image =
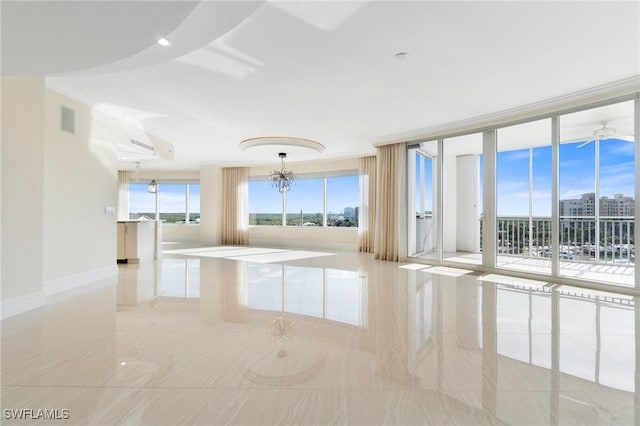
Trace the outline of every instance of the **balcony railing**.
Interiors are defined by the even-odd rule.
[[[559,250],[560,260],[567,261],[602,263],[633,264],[635,260],[634,233],[635,222],[634,217],[625,216],[611,217],[600,217],[598,221],[594,217],[572,216],[561,216],[559,220],[560,229]],[[526,257],[543,257],[550,258],[554,249],[551,234],[551,217],[498,217],[497,223],[498,241],[498,254]]]
[[[584,262],[588,263],[633,265],[635,258],[634,231],[635,221],[633,216],[614,216],[600,217],[598,221],[593,217],[583,216],[560,216],[559,256],[562,261]],[[500,216],[497,220],[497,250],[499,255],[523,257],[550,258],[554,249],[551,229],[552,222],[550,217]],[[435,249],[435,233],[432,215],[416,215],[416,252],[427,252]]]

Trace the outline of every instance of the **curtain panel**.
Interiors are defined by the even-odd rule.
[[[377,152],[376,173],[377,171],[376,187],[375,232],[374,239],[374,255],[375,259],[391,261],[402,261],[406,259],[407,251],[407,214],[406,210],[407,170],[407,151],[405,143],[379,146]]]
[[[222,201],[223,205],[222,220],[222,245],[247,245],[249,241],[248,226],[248,187],[249,169],[245,167],[235,167],[231,168],[223,168],[223,188]]]
[[[131,178],[131,171],[118,171],[117,182],[118,187],[117,208],[117,220],[129,220],[129,186]]]
[[[376,198],[376,156],[369,156],[359,158],[360,190],[360,207],[358,233],[358,246],[360,252],[374,253],[374,233]]]

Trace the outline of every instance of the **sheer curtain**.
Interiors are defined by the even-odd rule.
[[[129,220],[129,186],[131,178],[131,171],[118,171],[117,182],[118,187],[117,210],[117,220]]]
[[[360,185],[361,189],[360,194],[360,205],[358,233],[358,241],[359,251],[364,252],[374,252],[374,230],[375,218],[376,196],[376,156],[360,157],[359,163]]]
[[[248,183],[249,169],[245,167],[223,168],[223,188],[222,201],[223,205],[222,220],[222,244],[227,245],[247,245],[249,241],[248,228]]]
[[[406,196],[407,186],[406,182],[407,168],[407,152],[405,144],[400,144],[387,145],[378,147],[376,168],[377,176],[374,247],[374,259],[393,261],[401,261],[406,259],[407,251],[407,200]]]

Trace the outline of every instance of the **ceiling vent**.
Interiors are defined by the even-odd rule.
[[[156,151],[155,150],[154,146],[137,140],[132,138],[130,138],[130,143],[137,146],[152,152]]]
[[[74,110],[61,105],[60,109],[61,113],[60,114],[60,126],[61,130],[65,131],[72,134],[75,134],[75,112]]]

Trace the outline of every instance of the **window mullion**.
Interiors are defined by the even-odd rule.
[[[185,184],[185,216],[185,224],[189,224],[190,222],[190,186],[189,184]]]
[[[286,191],[282,193],[282,222],[281,226],[287,226],[286,217],[286,208],[287,204],[286,201],[286,196],[287,192]]]
[[[327,179],[325,176],[323,179],[323,227],[327,227]]]

